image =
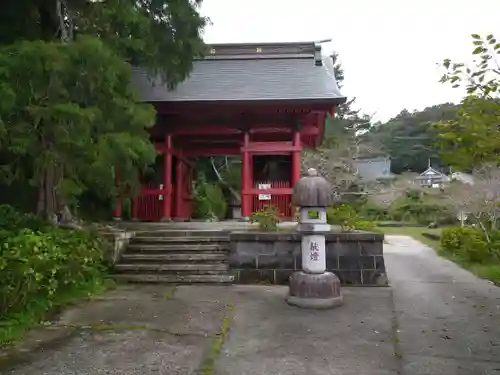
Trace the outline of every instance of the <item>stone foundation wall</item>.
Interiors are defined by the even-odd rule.
[[[135,232],[132,231],[118,230],[114,228],[106,228],[99,231],[101,235],[109,241],[111,245],[109,251],[105,256],[105,260],[110,266],[114,266],[120,258],[122,253],[127,247],[129,243],[131,238],[135,237]]]
[[[230,236],[231,245],[230,258],[230,266],[237,283],[260,283],[287,284],[289,276],[294,272],[301,269],[301,236],[297,233],[279,232],[275,233],[261,232],[232,232]],[[361,232],[352,232],[350,233],[331,233],[326,236],[326,256],[327,270],[335,273],[344,285],[383,286],[387,285],[387,280],[383,252],[384,234]]]

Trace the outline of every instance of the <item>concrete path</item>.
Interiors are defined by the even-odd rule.
[[[493,374],[500,375],[500,289],[487,281],[479,279],[451,262],[437,256],[433,250],[406,236],[386,236],[388,245],[384,248],[386,263],[393,292],[398,332],[398,348],[402,356],[402,374],[457,375]]]
[[[0,362],[2,374],[29,375],[141,374],[272,375],[399,375],[468,375],[483,374],[500,375],[500,289],[462,270],[452,263],[437,257],[431,249],[407,237],[388,236],[385,250],[391,288],[344,288],[345,305],[333,311],[309,311],[291,307],[285,304],[286,287],[264,286],[183,286],[176,288],[165,286],[122,286],[102,297],[68,310],[55,322],[41,330],[34,331],[18,350],[18,355]]]

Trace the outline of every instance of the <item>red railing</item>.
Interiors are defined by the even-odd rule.
[[[259,185],[266,184],[270,185],[271,190],[269,191],[270,199],[259,199],[259,194],[254,195],[253,200],[253,208],[252,212],[260,211],[264,209],[268,206],[274,206],[278,212],[279,216],[283,218],[289,218],[293,217],[292,211],[291,198],[291,185],[290,181],[261,181],[254,184],[254,189],[259,191]],[[279,194],[273,194],[271,191],[275,189],[283,189],[283,194],[278,190]],[[262,193],[266,193],[262,191]]]
[[[255,184],[252,190],[253,198],[252,212],[260,211],[271,205],[275,207],[280,217],[285,218],[293,218],[293,212],[291,202],[291,194],[292,190],[290,181],[273,181],[269,182],[261,181]],[[158,185],[143,185],[138,197],[134,200],[133,214],[137,220],[156,222],[161,220],[164,216],[164,204],[163,199],[167,199],[163,192]],[[191,216],[192,202],[190,189],[191,179],[187,178],[184,185],[183,191],[181,192],[182,200],[181,212],[176,212],[175,202],[177,193],[172,186],[172,217],[181,217],[187,219]],[[270,190],[262,190],[258,188],[261,184],[266,184],[270,185]],[[259,199],[259,194],[269,194],[271,199]]]
[[[175,180],[170,189],[171,193],[170,198],[166,191],[162,189],[162,186],[157,184],[144,184],[140,190],[139,194],[134,200],[134,205],[132,210],[134,218],[140,221],[159,221],[165,217],[165,199],[170,199],[170,214],[171,218],[175,218],[183,220],[187,220],[191,217],[192,209],[192,187],[193,169],[192,165],[184,162],[178,172],[182,173],[182,184],[180,187]]]
[[[159,197],[166,198],[160,193],[162,193],[159,186],[151,184],[146,184],[148,185],[143,185],[139,194],[134,200],[133,205],[134,203],[133,211],[133,215],[137,220],[142,221],[151,221],[155,222],[161,220],[163,216],[163,200]]]

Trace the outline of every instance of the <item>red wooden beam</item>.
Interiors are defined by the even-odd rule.
[[[301,99],[279,100],[268,100],[264,101],[260,100],[234,101],[229,102],[225,101],[175,102],[154,102],[157,111],[161,113],[188,113],[199,110],[223,112],[232,112],[241,113],[246,111],[251,113],[262,112],[267,112],[288,111],[292,113],[317,110],[322,110],[327,111],[333,106],[346,101],[341,98],[327,99],[319,99],[307,100]]]
[[[183,155],[191,157],[202,156],[229,156],[240,155],[240,147],[236,147],[234,148],[205,148],[195,149],[189,150],[191,149],[186,149],[183,153]]]
[[[231,135],[243,137],[243,132],[239,129],[233,127],[220,125],[209,125],[211,126],[200,125],[199,127],[183,128],[169,127],[169,133],[176,136],[187,135]],[[249,131],[252,135],[255,134],[279,133],[288,134],[292,133],[293,129],[280,124],[259,124],[251,127]],[[308,134],[319,134],[316,125],[312,126],[305,122],[302,127],[301,133]],[[151,132],[162,136],[165,131],[162,127],[159,126]]]
[[[211,125],[209,126],[205,126],[189,128],[171,128],[171,134],[176,135],[213,135],[218,134],[222,135],[231,134],[243,134],[239,129],[225,126]]]
[[[247,147],[242,147],[241,151],[246,151],[254,153],[279,152],[290,152],[300,150],[300,145],[294,145],[290,142],[250,142]]]

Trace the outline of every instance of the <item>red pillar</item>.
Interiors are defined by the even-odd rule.
[[[297,129],[293,134],[292,144],[298,148],[292,152],[292,164],[291,183],[292,189],[297,182],[300,178],[301,163],[300,156],[301,140],[300,133]],[[298,220],[298,208],[292,206],[292,217]],[[291,196],[290,198],[290,206],[291,204]]]
[[[122,200],[120,195],[117,195],[117,196],[115,200],[115,205],[113,215],[113,219],[116,220],[121,220],[122,216]],[[114,169],[115,175],[115,183],[118,188],[119,188],[120,183],[120,179],[119,172],[116,168]]]
[[[251,163],[250,154],[247,150],[250,142],[250,137],[248,132],[244,132],[244,138],[242,154],[242,171],[241,176],[242,180],[241,187],[242,185],[241,202],[241,214],[243,220],[247,220],[251,215],[252,207],[252,196],[249,191],[252,187],[251,174]]]
[[[175,186],[176,192],[175,196],[176,220],[182,221],[184,220],[184,216],[183,197],[182,197],[184,181],[184,163],[181,157],[177,157],[176,162],[176,177]]]
[[[295,186],[296,182],[300,179],[300,170],[301,164],[300,155],[301,141],[300,132],[296,130],[293,134],[293,137],[292,144],[298,148],[292,152],[292,164],[291,183],[292,187]]]
[[[171,220],[172,206],[172,138],[170,134],[167,134],[165,137],[164,165],[163,199],[163,216],[162,221],[167,221]]]

